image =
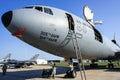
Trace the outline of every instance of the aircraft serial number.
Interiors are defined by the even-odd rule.
[[[40,39],[46,40],[54,42],[57,42],[57,40],[59,37],[59,35],[54,34],[47,32],[43,32],[43,30],[40,34]]]

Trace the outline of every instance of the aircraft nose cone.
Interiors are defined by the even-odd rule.
[[[4,14],[3,13],[1,20],[2,18],[2,22],[6,28],[8,25],[9,25],[12,19],[12,14],[13,16],[12,11],[9,11],[7,12]]]

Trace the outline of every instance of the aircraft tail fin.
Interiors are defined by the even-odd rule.
[[[2,59],[6,61],[10,59],[11,55],[11,53],[8,54]]]
[[[34,61],[38,58],[39,54],[34,55],[31,59],[30,57],[30,61]]]

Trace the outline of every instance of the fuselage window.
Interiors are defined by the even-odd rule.
[[[42,7],[37,7],[39,6],[36,7],[34,8],[42,12],[43,11]]]
[[[30,7],[24,7],[27,8],[33,8],[33,6],[28,6]]]
[[[48,14],[53,15],[53,13],[51,9],[49,8],[44,8],[44,12]]]

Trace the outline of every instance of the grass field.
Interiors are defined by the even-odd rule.
[[[57,67],[58,66],[69,66],[68,62],[62,61],[61,62],[57,62],[55,63]],[[107,68],[108,62],[95,62],[99,65],[97,66],[106,66]],[[120,62],[118,62],[114,61],[113,63],[115,67],[116,68],[120,68]],[[92,63],[88,62],[85,62],[84,65],[86,66],[88,66]],[[54,64],[44,64],[45,67],[46,65],[49,66],[47,65],[51,66]]]

